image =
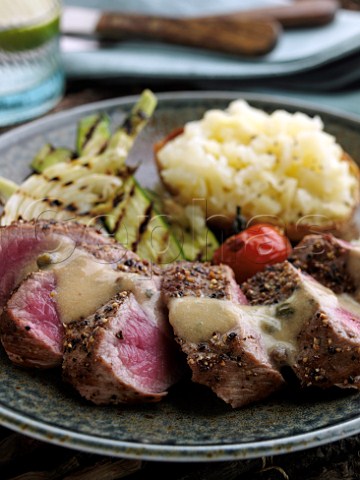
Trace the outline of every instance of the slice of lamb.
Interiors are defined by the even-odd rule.
[[[16,364],[29,367],[50,368],[61,364],[63,349],[63,323],[69,321],[66,312],[62,310],[61,293],[58,278],[59,267],[64,270],[71,268],[71,262],[78,258],[79,252],[85,250],[84,254],[89,267],[89,272],[93,274],[91,280],[82,278],[84,285],[79,284],[81,268],[71,280],[66,277],[72,302],[85,304],[87,311],[91,313],[108,300],[117,291],[124,290],[124,281],[128,287],[132,287],[148,315],[149,319],[152,323],[157,324],[171,337],[170,329],[163,311],[163,305],[159,303],[160,292],[149,274],[147,263],[133,258],[125,260],[121,263],[107,263],[111,259],[115,261],[118,257],[116,247],[110,249],[108,244],[105,249],[97,251],[95,258],[92,246],[78,247],[76,251],[67,261],[48,269],[32,273],[22,281],[8,301],[3,313],[1,335],[1,341],[10,359]],[[88,286],[95,288],[102,285],[106,282],[103,302],[96,303],[97,299],[93,291],[87,291]],[[107,273],[108,269],[117,271],[109,277]],[[109,284],[113,279],[117,279],[117,284]]]
[[[289,260],[293,265],[309,274],[322,284],[337,293],[354,293],[357,289],[360,282],[360,248],[359,244],[347,242],[328,234],[322,235],[307,235],[303,239],[293,250]]]
[[[51,222],[39,221],[27,222],[19,221],[8,226],[0,227],[0,314],[13,289],[31,272],[38,270],[37,261],[39,255],[44,253],[57,254],[59,262],[68,257],[77,246],[84,243],[100,248],[106,244],[114,244],[114,240],[102,234],[94,228],[73,222]],[[119,244],[119,249],[124,250]]]
[[[62,361],[63,350],[64,330],[57,311],[56,300],[53,294],[56,287],[56,280],[52,271],[36,272],[29,275],[13,293],[3,312],[1,340],[8,356],[15,364],[28,367],[49,368],[60,365]]]
[[[106,246],[102,249],[94,252],[92,247],[87,246],[86,251],[92,253],[97,261],[104,263],[104,267],[113,269],[116,273],[116,285],[120,292],[128,292],[127,298],[124,304],[114,310],[115,319],[104,329],[108,332],[104,338],[113,338],[112,333],[107,329],[118,328],[115,333],[121,329],[122,322],[126,322],[123,330],[126,334],[126,341],[116,345],[119,347],[124,346],[122,360],[134,375],[134,386],[128,383],[129,372],[125,369],[118,370],[114,365],[114,372],[104,367],[107,372],[106,382],[112,385],[113,390],[111,394],[93,387],[88,375],[83,382],[81,375],[74,377],[73,366],[74,360],[68,361],[70,351],[65,353],[65,360],[63,369],[64,375],[79,391],[83,396],[96,403],[110,403],[156,401],[173,385],[178,381],[183,374],[183,363],[178,346],[175,342],[173,333],[168,322],[167,315],[160,291],[160,270],[149,262],[140,260],[133,252],[118,261],[118,251],[110,246]],[[77,338],[82,335],[81,331],[89,320],[73,322],[66,327],[65,338],[65,345],[74,345],[73,338]],[[88,332],[102,324],[98,323],[101,313],[91,317]],[[136,379],[142,368],[149,372],[149,386],[140,378]],[[111,312],[111,302],[104,308]],[[91,372],[98,367],[90,363]],[[144,355],[144,363],[138,359]],[[105,343],[101,343],[102,347],[106,350]],[[146,349],[148,353],[140,351]],[[157,381],[152,377],[156,375]],[[151,393],[145,395],[147,391]]]
[[[164,298],[169,310],[169,319],[174,331],[176,339],[187,357],[187,362],[191,369],[193,381],[210,387],[216,395],[235,408],[263,399],[280,388],[284,383],[282,376],[271,363],[258,328],[252,324],[251,318],[245,310],[249,310],[245,297],[234,279],[233,271],[225,265],[212,266],[208,264],[180,262],[167,268],[164,273],[162,286]]]
[[[116,295],[93,315],[79,322],[74,322],[66,326],[66,344],[63,367],[63,377],[75,387],[82,396],[96,404],[107,404],[153,402],[161,400],[174,380],[174,373],[178,368],[177,353],[169,339],[149,318],[136,300],[132,293],[124,291]]]
[[[268,350],[274,361],[280,365],[288,365],[294,370],[303,387],[312,386],[327,388],[334,386],[360,389],[360,305],[347,293],[337,294],[322,285],[309,275],[302,272],[287,261],[267,268],[264,272],[260,272],[243,284],[242,288],[251,305],[255,308],[255,318],[264,318],[263,329],[268,345]]]
[[[164,295],[167,300],[171,298],[178,298],[190,296],[195,297],[206,297],[214,299],[226,299],[235,303],[246,304],[247,302],[246,298],[236,281],[233,270],[229,267],[225,265],[211,265],[208,263],[180,261],[172,264],[163,270],[162,281],[162,288],[164,288]]]
[[[56,293],[56,274],[49,270],[36,273],[27,277],[26,274],[39,269],[40,260],[44,267],[48,267],[47,263],[55,259],[55,264],[65,264],[72,260],[78,250],[87,250],[92,261],[107,263],[108,249],[110,249],[112,262],[126,263],[127,259],[138,256],[126,250],[112,239],[104,236],[94,228],[70,222],[57,223],[51,222],[17,222],[8,227],[1,228],[0,259],[0,301],[4,302],[11,294],[13,287],[17,288],[4,309],[0,308],[1,341],[10,359],[16,364],[29,367],[50,368],[61,364],[63,348],[63,332],[62,319],[58,310],[55,297],[49,298],[49,292]],[[31,325],[28,323],[31,316]],[[31,326],[30,330],[25,328]],[[48,329],[49,324],[52,328]]]

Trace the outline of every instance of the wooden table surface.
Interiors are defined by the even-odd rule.
[[[313,480],[360,480],[360,435],[348,438],[316,448],[289,454],[235,462],[183,463],[153,462],[98,456],[48,444],[0,427],[0,480],[117,480],[123,478],[130,480],[146,480],[159,477],[174,480]],[[149,86],[155,93],[162,91],[199,90],[198,86],[190,83],[184,84],[175,83],[144,85],[138,83],[130,85],[121,83],[104,85],[77,82],[68,85],[63,99],[53,111],[65,110],[80,105],[99,100],[127,95],[136,95]],[[359,2],[352,0],[343,0],[343,6],[350,9],[360,9]],[[9,129],[0,129],[0,133]]]

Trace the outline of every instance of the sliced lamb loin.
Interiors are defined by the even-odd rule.
[[[7,226],[0,227],[0,314],[14,288],[31,272],[38,270],[37,259],[39,255],[46,252],[53,255],[57,253],[60,261],[70,255],[75,247],[84,243],[100,249],[103,244],[114,244],[114,240],[102,234],[93,227],[82,225],[75,222],[63,222],[41,221],[25,222],[19,221]]]
[[[49,308],[49,301],[53,307],[56,302],[55,298],[49,299],[48,285],[55,283],[55,277],[49,272],[37,275],[26,277],[30,272],[39,271],[39,263],[52,258],[56,261],[61,262],[71,257],[77,248],[87,248],[93,257],[99,259],[104,258],[106,263],[107,248],[103,253],[105,247],[111,248],[112,262],[119,261],[125,262],[134,255],[126,250],[112,239],[103,235],[97,229],[72,222],[39,222],[17,222],[7,227],[0,227],[0,314],[4,306],[6,310],[0,317],[1,342],[12,361],[23,366],[49,368],[61,364],[63,347],[62,342],[63,329],[61,318],[57,316],[54,308]],[[32,330],[24,330],[23,326],[28,326],[29,316],[32,316]],[[18,285],[18,290],[13,294],[6,307],[6,301]],[[46,329],[50,323],[54,327],[50,330]],[[43,303],[45,310],[40,310]],[[44,315],[50,315],[47,320]],[[38,322],[34,316],[38,315]]]
[[[59,331],[63,332],[63,324],[94,312],[100,306],[108,301],[110,297],[119,291],[127,289],[132,291],[146,313],[150,322],[162,330],[169,339],[169,343],[174,342],[172,332],[167,320],[165,309],[160,297],[159,284],[159,271],[148,262],[142,261],[132,252],[121,252],[117,245],[90,245],[82,244],[76,248],[67,260],[58,264],[51,265],[51,257],[46,254],[39,257],[45,269],[24,279],[5,307],[2,323],[2,343],[10,358],[16,363],[26,366],[36,366],[40,368],[50,368],[62,362],[63,338],[53,330],[47,331],[46,319],[38,307],[42,304],[47,305],[49,301],[49,290],[41,287],[40,278],[47,285],[51,283],[51,304],[56,307],[50,312],[46,309],[46,313],[50,315],[49,322],[56,324]],[[38,322],[35,322],[30,330],[22,328],[28,325],[28,311],[38,315]],[[176,369],[173,376],[179,375],[179,369]],[[22,335],[13,335],[21,329]],[[51,352],[54,356],[45,362]],[[51,341],[46,337],[53,334]],[[46,341],[39,341],[45,337]],[[64,298],[66,305],[64,310]]]
[[[97,403],[111,403],[159,399],[171,385],[178,381],[183,372],[183,364],[180,360],[179,349],[173,338],[173,333],[167,320],[165,307],[160,296],[160,270],[150,263],[139,259],[135,253],[120,250],[117,244],[96,245],[80,244],[67,259],[59,263],[52,264],[52,255],[41,254],[37,261],[45,269],[32,274],[23,281],[6,306],[3,317],[3,345],[13,361],[24,366],[50,367],[61,363],[64,343],[66,347],[63,373],[65,378],[74,379],[73,383],[83,395],[82,380],[73,376],[74,360],[68,361],[69,345],[76,345],[76,336],[88,335],[91,328],[99,330],[98,314],[87,327],[87,319],[104,304],[109,312],[109,299],[123,291],[132,292],[113,313],[119,313],[119,318],[114,318],[106,327],[100,350],[95,356],[98,362],[109,338],[113,340],[109,332],[114,327],[117,334],[121,327],[126,333],[126,340],[123,344],[121,360],[127,368],[119,369],[115,361],[113,373],[108,372],[106,382],[113,384],[113,393],[109,396],[107,391],[101,392],[103,386],[100,382],[99,392],[84,396]],[[62,331],[63,324],[68,325],[65,330],[65,341],[55,328],[48,328],[48,323]],[[47,306],[50,301],[52,309],[41,310],[41,305]],[[153,388],[145,382],[148,374],[149,381],[154,383]],[[134,376],[133,385],[128,378],[132,371]],[[113,354],[116,349],[110,344],[108,348]],[[49,359],[50,347],[55,355]],[[90,387],[84,383],[85,392]],[[97,371],[98,364],[92,366]],[[143,368],[144,378],[140,377]]]
[[[59,317],[54,293],[56,286],[56,279],[52,271],[36,272],[29,275],[19,286],[12,295],[3,312],[1,340],[9,358],[16,364],[21,366],[43,368],[49,368],[61,365],[63,353],[64,329]]]
[[[258,328],[254,327],[247,313],[240,309],[249,309],[245,298],[234,278],[233,270],[224,265],[214,265],[199,263],[179,262],[168,267],[164,272],[162,287],[164,298],[169,310],[169,319],[174,331],[176,339],[187,357],[187,362],[191,369],[193,381],[210,387],[216,395],[235,408],[263,399],[280,388],[284,383],[282,376],[272,365]]]
[[[307,273],[313,277],[323,285],[331,289],[336,293],[353,293],[358,289],[360,281],[360,245],[355,243],[351,243],[337,238],[329,234],[322,235],[311,235],[305,236],[301,242],[294,248],[289,260],[293,265]]]
[[[153,402],[159,401],[178,377],[178,365],[177,351],[167,335],[151,321],[132,293],[125,291],[117,294],[93,315],[81,321],[66,325],[66,344],[63,367],[63,378],[72,384],[82,396],[96,404],[107,404]]]
[[[1,341],[10,359],[16,364],[29,367],[50,368],[61,364],[62,359],[64,335],[63,322],[67,322],[66,313],[62,311],[57,282],[57,266],[52,269],[47,269],[32,273],[24,279],[13,293],[4,309],[2,317]],[[91,265],[90,270],[96,276],[92,283],[96,286],[101,284],[96,282],[105,270],[105,282],[111,282],[114,275],[120,284],[114,287],[114,291],[121,290],[121,282],[123,276],[128,276],[129,265],[131,262],[133,272],[141,273],[142,276],[137,275],[141,281],[140,287],[142,287],[145,280],[148,295],[151,287],[156,296],[157,286],[153,285],[151,277],[145,279],[144,275],[149,274],[147,263],[134,258],[132,252],[125,256],[122,262],[111,264],[110,259],[114,262],[119,258],[116,246],[105,245],[102,249],[92,246],[85,245],[77,248],[73,255],[65,262],[60,264],[61,268],[69,268],[72,259],[77,258],[79,251],[83,251],[86,256],[86,261]],[[72,286],[70,281],[70,294],[74,295],[74,302],[85,302],[91,305],[88,293],[85,289],[89,284],[88,280],[84,279],[85,284],[83,292],[78,286],[81,267],[74,277],[76,286]],[[113,285],[106,285],[105,298],[104,304],[112,295]],[[155,316],[157,305],[153,306],[151,320],[160,322],[160,316]],[[109,278],[106,274],[106,270],[119,268],[119,273],[114,274]],[[150,300],[148,296],[143,295],[146,305]],[[170,330],[169,325],[163,320],[165,327]],[[94,310],[100,305],[95,305]]]
[[[287,261],[270,267],[254,276],[242,285],[242,289],[256,314],[254,318],[265,319],[263,326],[263,334],[268,344],[268,350],[272,358],[280,366],[287,365],[291,367],[298,377],[303,387],[312,386],[327,388],[334,386],[360,389],[360,305],[347,293],[336,294],[331,290],[322,285],[312,277],[298,269]]]
[[[175,342],[171,328],[168,322],[165,308],[160,291],[160,270],[149,262],[140,260],[134,253],[118,262],[117,250],[107,246],[95,253],[96,261],[105,262],[104,267],[112,269],[116,276],[116,282],[119,293],[103,307],[86,319],[68,324],[65,330],[65,349],[63,369],[64,378],[71,383],[86,398],[96,403],[115,403],[157,401],[163,397],[168,389],[180,379],[184,372],[184,367],[178,346]],[[98,381],[98,375],[103,376],[103,381]],[[104,322],[104,315],[109,320]],[[85,334],[84,341],[80,342]]]
[[[172,298],[193,297],[204,297],[223,300],[226,299],[235,303],[246,304],[247,302],[246,298],[236,281],[233,270],[225,265],[211,265],[207,263],[180,261],[172,264],[163,270],[162,279],[162,288],[164,288],[164,296],[167,301]]]
[[[56,292],[56,278],[50,271],[28,276],[51,260],[60,263],[68,261],[79,247],[90,249],[92,257],[100,258],[103,248],[111,246],[113,259],[124,261],[132,256],[112,239],[103,235],[97,229],[72,222],[17,222],[9,226],[0,228],[0,331],[1,341],[7,353],[14,363],[24,366],[43,368],[49,368],[61,364],[63,347],[62,342],[63,330],[62,321],[54,306],[56,302],[55,298],[49,298],[49,289]],[[32,326],[30,330],[24,327]],[[14,289],[18,288],[13,294]]]

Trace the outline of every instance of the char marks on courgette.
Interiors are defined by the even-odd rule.
[[[157,104],[157,99],[150,90],[144,90],[138,101],[124,119],[120,126],[112,134],[109,116],[103,113],[92,114],[81,119],[77,125],[77,135],[74,149],[54,146],[50,143],[45,144],[33,158],[30,166],[34,173],[19,185],[0,178],[0,202],[5,205],[0,221],[1,225],[7,225],[19,219],[28,220],[38,219],[75,220],[81,223],[94,224],[105,229],[127,248],[137,253],[141,258],[161,264],[166,264],[181,259],[205,261],[211,260],[213,252],[219,245],[214,235],[207,227],[205,222],[196,228],[189,221],[182,222],[164,208],[163,199],[149,191],[143,189],[134,176],[135,170],[126,164],[129,152],[139,134],[151,118]]]
[[[137,102],[113,135],[109,137],[107,120],[105,116],[88,118],[80,122],[78,131],[77,152],[74,156],[70,150],[63,156],[63,150],[47,145],[37,155],[31,166],[36,173],[26,179],[6,202],[1,220],[1,225],[7,225],[19,219],[27,220],[40,219],[75,220],[82,223],[100,224],[103,216],[109,213],[113,207],[114,199],[119,196],[126,178],[133,172],[126,164],[128,154],[137,136],[151,117],[158,102],[151,91],[145,90]]]
[[[77,130],[76,146],[77,154],[78,156],[89,155],[97,155],[102,153],[106,148],[111,137],[110,120],[107,114],[95,114],[83,118],[79,122]]]
[[[170,230],[164,215],[157,210],[153,202],[139,184],[135,178],[132,176],[126,180],[122,195],[117,200],[111,213],[106,217],[105,222],[107,228],[114,235],[115,239],[129,249],[135,252],[142,258],[161,264],[166,264],[183,258],[182,248]]]

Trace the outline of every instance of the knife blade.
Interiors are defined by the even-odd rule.
[[[61,32],[68,35],[89,36],[107,40],[148,39],[218,51],[237,55],[254,56],[263,55],[270,52],[275,46],[281,32],[281,26],[275,19],[263,17],[259,18],[234,18],[228,17],[221,19],[217,17],[197,18],[173,18],[115,12],[107,12],[94,9],[64,6],[62,14],[61,23]]]

